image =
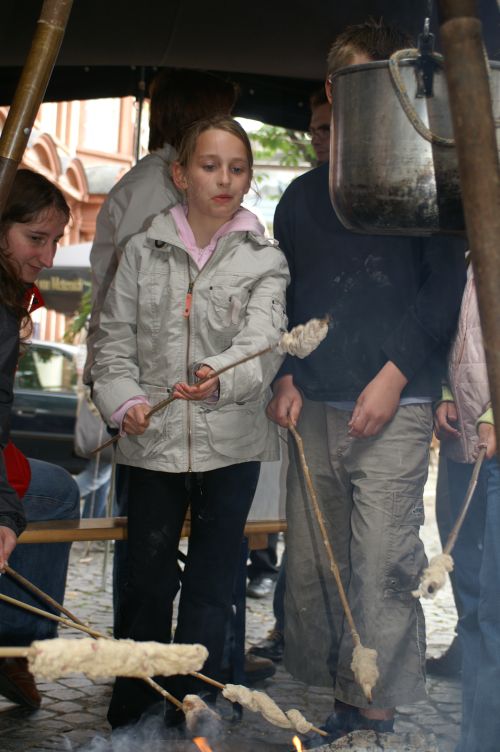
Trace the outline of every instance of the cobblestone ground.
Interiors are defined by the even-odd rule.
[[[38,683],[43,699],[41,708],[35,712],[29,712],[0,699],[0,752],[15,752],[67,750],[83,752],[125,752],[165,750],[196,750],[192,742],[145,741],[144,737],[128,740],[111,738],[106,716],[112,680],[92,681],[79,675],[49,683]],[[111,557],[105,566],[104,544],[93,544],[89,551],[86,544],[80,543],[73,546],[65,604],[79,619],[109,634],[112,620],[111,597]],[[396,731],[433,731],[438,739],[440,752],[453,752],[458,737],[460,718],[460,684],[456,681],[428,678],[428,700],[411,706],[399,708]],[[284,752],[290,749],[291,733],[272,726],[255,714],[246,712],[241,723],[231,723],[229,705],[224,700],[220,704],[225,719],[226,737],[217,748],[228,752]],[[332,709],[332,693],[324,688],[309,687],[295,680],[280,666],[272,679],[261,686],[285,709],[297,706],[313,723],[320,724]],[[429,655],[438,655],[451,643],[456,617],[450,589],[448,585],[432,602],[424,602],[427,622]],[[261,640],[273,625],[271,595],[261,600],[247,599],[247,644],[251,645]],[[427,517],[423,532],[427,552],[430,557],[440,550],[433,511],[435,476],[432,472],[426,490],[426,507]],[[62,628],[61,635],[77,637],[81,634]]]

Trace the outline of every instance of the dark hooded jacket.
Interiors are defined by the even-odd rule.
[[[0,304],[0,450],[0,502],[0,526],[10,527],[18,536],[26,526],[26,521],[21,501],[15,491],[8,483],[3,456],[3,450],[8,443],[11,407],[13,399],[13,386],[19,351],[19,324],[15,317],[8,308]]]
[[[341,224],[331,205],[328,187],[328,163],[309,172],[293,181],[280,200],[275,216],[274,233],[287,258],[292,281],[287,290],[287,312],[290,328],[313,317],[332,316],[329,335],[312,354],[303,360],[287,357],[278,375],[293,374],[295,384],[311,401],[356,401],[360,393],[388,361],[392,361],[409,380],[401,396],[438,399],[441,392],[441,380],[445,373],[447,350],[456,325],[465,279],[465,240],[459,237],[441,236],[426,237],[380,236],[352,233]]]

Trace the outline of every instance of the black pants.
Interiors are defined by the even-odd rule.
[[[266,577],[276,579],[279,569],[277,565],[277,552],[278,534],[272,533],[268,535],[268,544],[267,548],[263,549],[252,550],[249,555],[250,563],[247,568],[247,575],[250,580],[257,579],[261,577]]]
[[[247,515],[256,489],[260,468],[258,462],[248,462],[198,474],[166,473],[135,468],[129,469],[128,516],[128,543],[127,566],[115,624],[116,636],[140,641],[151,640],[166,643],[171,641],[173,601],[182,583],[174,642],[179,643],[203,643],[210,653],[202,671],[218,679],[224,646],[225,628],[232,601],[233,587]],[[107,718],[113,727],[135,721],[161,697],[140,680],[116,678]],[[180,699],[187,693],[195,693],[208,686],[190,677],[178,676],[158,679],[162,685]],[[191,505],[191,532],[184,571],[180,577],[177,561],[178,544],[188,505]]]

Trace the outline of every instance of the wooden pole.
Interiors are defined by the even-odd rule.
[[[500,174],[496,136],[487,68],[481,32],[481,25],[476,15],[475,0],[439,0],[440,35],[444,54],[444,65],[455,137],[466,228],[474,269],[493,409],[496,420],[497,446],[500,452],[500,197]]]
[[[7,200],[18,167],[29,139],[35,118],[44,96],[58,54],[72,6],[74,0],[44,0],[33,41],[6,121],[0,139],[0,217]]]

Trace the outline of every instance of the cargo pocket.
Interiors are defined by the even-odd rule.
[[[393,506],[392,523],[388,539],[384,584],[384,596],[389,597],[395,597],[405,599],[412,598],[411,591],[417,587],[420,574],[426,565],[426,558],[423,544],[419,537],[419,528],[424,522],[424,509],[422,497],[395,494],[393,498]]]

